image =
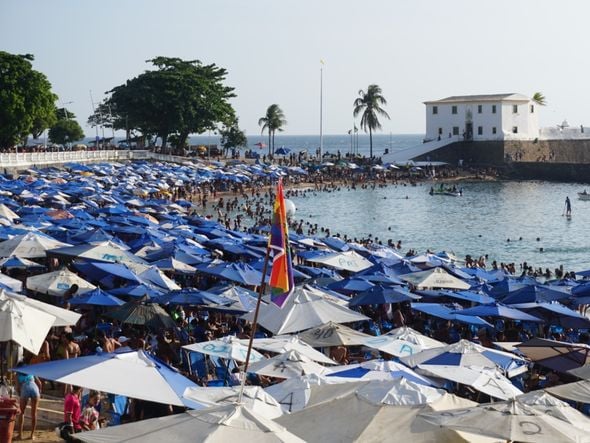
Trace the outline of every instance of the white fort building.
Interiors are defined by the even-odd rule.
[[[521,94],[510,93],[504,94],[454,96],[434,101],[426,101],[426,140],[430,141],[445,138],[460,138],[467,141],[477,140],[533,139],[539,137],[538,106],[531,99]]]

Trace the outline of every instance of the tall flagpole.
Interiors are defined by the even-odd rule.
[[[319,161],[321,164],[323,157],[322,158],[323,153],[323,67],[324,63],[323,60],[320,60],[321,65],[320,68],[320,125],[319,129],[320,133],[320,138],[319,157]]]

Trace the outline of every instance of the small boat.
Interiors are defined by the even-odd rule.
[[[458,197],[463,195],[463,193],[462,189],[457,190],[455,189],[435,189],[431,188],[429,192],[430,195],[440,195]]]
[[[585,190],[582,192],[578,192],[579,200],[590,201],[590,193],[589,193]]]

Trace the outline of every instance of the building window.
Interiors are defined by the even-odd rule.
[[[453,129],[453,135],[459,135],[459,128],[458,126],[454,126]]]
[[[443,128],[440,128],[439,126],[438,131],[438,135],[442,135],[443,131]]]
[[[482,126],[478,126],[478,135],[483,135],[483,128]]]
[[[517,114],[518,112],[518,105],[513,105],[512,108],[512,112],[513,114]]]
[[[492,105],[492,113],[495,114],[496,114],[496,105]]]
[[[478,105],[478,114],[481,114],[482,112],[483,105],[482,107],[482,105]]]
[[[512,129],[512,133],[517,134],[518,132],[518,128],[517,126],[513,126]]]
[[[492,134],[496,134],[497,133],[497,129],[498,128],[494,127],[492,129]]]
[[[457,114],[457,106],[452,106],[452,114]]]
[[[534,113],[534,105],[530,105],[530,112],[531,114]]]
[[[432,110],[432,114],[434,115],[438,114],[438,108],[437,106],[433,106]]]

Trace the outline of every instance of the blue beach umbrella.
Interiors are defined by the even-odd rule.
[[[582,314],[567,307],[557,302],[529,302],[510,306],[513,307],[545,320],[546,323],[552,325],[560,325],[567,328],[584,329],[590,328],[590,319]]]
[[[99,288],[97,288],[78,296],[74,297],[68,301],[72,305],[83,305],[106,306],[120,306],[124,304],[124,302],[118,298],[108,293],[103,291]]]
[[[374,286],[354,297],[349,302],[350,307],[365,305],[385,304],[392,303],[398,303],[416,300],[420,297],[413,294],[406,290],[390,288],[386,288],[382,286]]]
[[[425,290],[423,291],[416,291],[417,294],[427,297],[439,298],[440,297],[447,297],[464,301],[467,301],[475,303],[486,304],[493,303],[495,300],[491,297],[485,294],[469,291],[457,291],[457,292],[445,290]]]
[[[327,377],[333,377],[352,380],[385,380],[397,378],[403,378],[422,385],[429,386],[433,385],[432,381],[425,377],[415,372],[408,367],[394,361],[378,360],[370,360],[365,362],[330,368],[328,373],[324,375]]]
[[[233,263],[223,262],[210,267],[198,268],[204,273],[242,284],[252,286],[260,286],[263,277],[261,272],[244,263]],[[268,280],[267,276],[264,280]]]
[[[192,305],[228,305],[232,303],[232,300],[226,298],[220,295],[205,291],[203,291],[193,288],[183,288],[185,289],[170,292],[165,296],[169,304]]]
[[[508,305],[535,302],[548,302],[560,300],[570,297],[570,293],[563,290],[555,289],[558,287],[552,287],[537,285],[532,286],[527,286],[509,293],[506,297],[502,299],[502,303]]]
[[[493,317],[500,317],[515,320],[537,322],[542,322],[543,320],[514,308],[496,303],[494,304],[481,305],[454,312],[466,316]]]
[[[328,284],[327,287],[332,290],[345,294],[349,294],[358,293],[366,291],[375,286],[375,285],[367,280],[359,278],[348,278]]]
[[[446,305],[435,303],[411,303],[411,307],[412,309],[435,317],[453,321],[458,321],[464,323],[480,326],[493,327],[492,325],[483,319],[477,316],[465,315],[461,314],[461,306],[457,304]]]
[[[155,298],[164,294],[164,291],[151,285],[145,283],[143,284],[125,286],[118,288],[113,289],[109,291],[111,294],[121,296],[128,296],[136,298],[141,298],[146,296],[150,299]]]

